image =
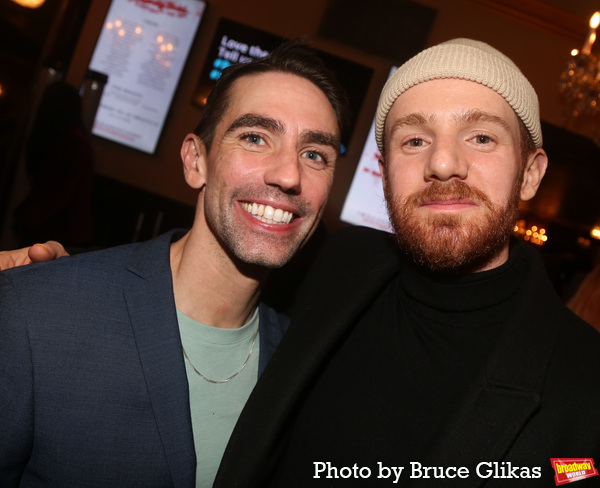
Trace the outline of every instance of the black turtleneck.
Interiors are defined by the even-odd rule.
[[[432,274],[410,263],[405,263],[400,274],[396,276],[360,318],[336,351],[307,396],[294,423],[274,484],[287,487],[324,486],[390,486],[393,479],[377,478],[379,466],[403,466],[408,469],[411,461],[419,461],[449,413],[453,412],[463,393],[470,385],[483,381],[485,360],[500,330],[513,316],[520,286],[528,271],[529,260],[523,258],[520,246],[514,246],[507,263],[493,270],[462,276]],[[316,462],[330,462],[332,467],[368,467],[372,472],[370,478],[325,478],[326,472],[315,478]],[[406,473],[395,486],[401,486]]]

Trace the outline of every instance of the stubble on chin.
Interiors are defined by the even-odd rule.
[[[311,228],[307,228],[308,224],[304,224],[291,233],[285,235],[271,234],[267,231],[254,233],[241,221],[234,214],[233,209],[228,212],[207,212],[207,222],[231,260],[241,268],[271,270],[280,268],[289,262],[299,250],[305,244],[313,230],[314,223]],[[294,208],[307,222],[314,221],[314,212],[309,204],[299,195],[292,195],[282,192],[274,187],[257,186],[250,183],[237,187],[220,208],[229,208],[229,201],[264,201],[273,200],[279,202],[286,202],[290,208]]]

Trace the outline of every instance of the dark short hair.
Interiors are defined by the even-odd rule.
[[[340,134],[344,131],[348,119],[349,109],[346,93],[333,74],[326,66],[316,50],[309,46],[301,38],[284,42],[265,57],[246,63],[236,64],[226,68],[208,97],[201,121],[194,131],[202,140],[209,151],[214,137],[215,129],[228,107],[231,88],[235,81],[245,76],[273,72],[290,73],[306,79],[311,82],[321,90],[329,101],[335,114]]]

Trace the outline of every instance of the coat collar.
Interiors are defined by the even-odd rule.
[[[181,231],[173,231],[135,247],[127,267],[131,275],[124,289],[124,295],[157,427],[163,446],[174,486],[192,488],[195,484],[196,462],[190,413],[188,387],[176,314],[170,265],[169,252],[171,242],[181,237]]]

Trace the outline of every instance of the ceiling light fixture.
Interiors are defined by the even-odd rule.
[[[45,0],[12,0],[13,2],[25,7],[34,9],[39,7],[45,3]]]
[[[590,20],[588,33],[581,51],[573,48],[566,70],[562,73],[560,83],[560,91],[570,110],[571,116],[575,118],[586,115],[596,116],[600,114],[600,71],[599,60],[591,51],[596,38],[596,30],[600,24],[600,12],[595,12]]]

